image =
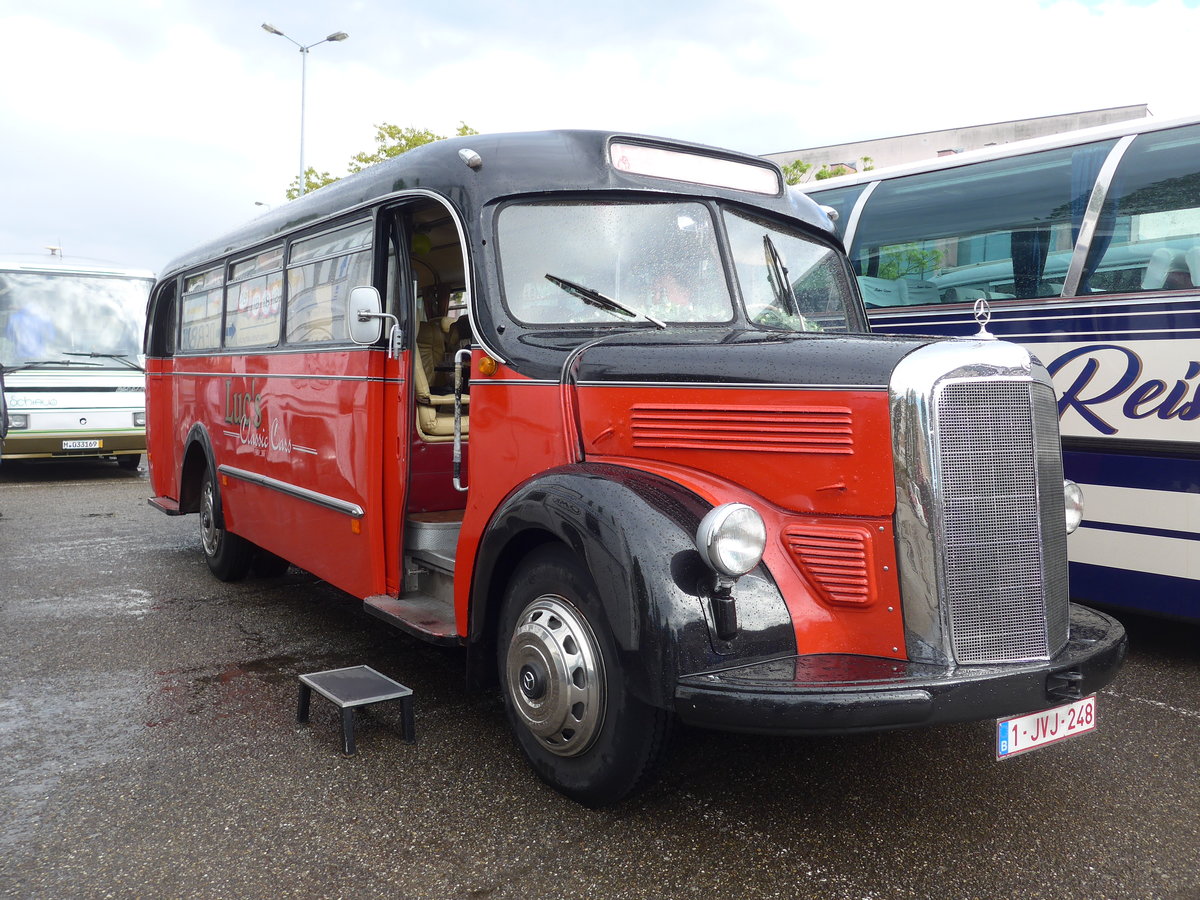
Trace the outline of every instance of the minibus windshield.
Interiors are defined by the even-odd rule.
[[[96,367],[127,369],[140,367],[141,322],[151,281],[146,279],[66,273],[0,271],[0,365],[10,368],[34,365],[45,367],[87,364]]]

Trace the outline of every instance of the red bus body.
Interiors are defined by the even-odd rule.
[[[1114,620],[1066,602],[1061,463],[1044,369],[1022,349],[999,343],[871,336],[842,251],[822,211],[785,191],[777,169],[757,159],[668,141],[586,132],[462,138],[430,145],[317,192],[171,264],[151,296],[146,347],[151,503],[171,514],[199,512],[204,551],[215,574],[230,579],[292,562],[359,599],[372,614],[431,642],[466,646],[471,684],[500,683],[517,741],[542,779],[587,804],[611,803],[648,780],[674,721],[734,730],[797,734],[861,731],[1005,716],[1065,703],[1110,681],[1124,656],[1125,634]],[[638,256],[654,240],[673,252]]]

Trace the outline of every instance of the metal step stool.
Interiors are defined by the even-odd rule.
[[[403,737],[409,743],[415,742],[415,728],[412,690],[366,665],[357,666],[299,675],[300,682],[297,711],[297,722],[302,725],[308,721],[311,692],[315,691],[339,707],[342,725],[344,754],[351,755],[356,754],[354,711],[357,707],[393,700],[401,700]]]

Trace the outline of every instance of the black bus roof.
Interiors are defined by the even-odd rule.
[[[392,196],[422,190],[439,194],[465,215],[500,197],[590,191],[664,191],[723,198],[755,206],[801,221],[822,232],[832,233],[830,222],[813,201],[787,189],[777,165],[759,157],[692,143],[618,132],[579,130],[565,130],[464,136],[432,142],[348,176],[268,212],[236,230],[180,256],[166,266],[162,277],[169,277],[292,232]],[[771,194],[622,171],[610,163],[609,146],[616,141],[729,161],[773,173],[779,190]],[[473,150],[481,164],[473,169],[459,153]]]

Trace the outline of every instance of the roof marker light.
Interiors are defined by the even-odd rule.
[[[610,162],[615,169],[628,173],[770,195],[778,195],[783,191],[780,173],[773,167],[696,153],[617,141],[610,145]]]

